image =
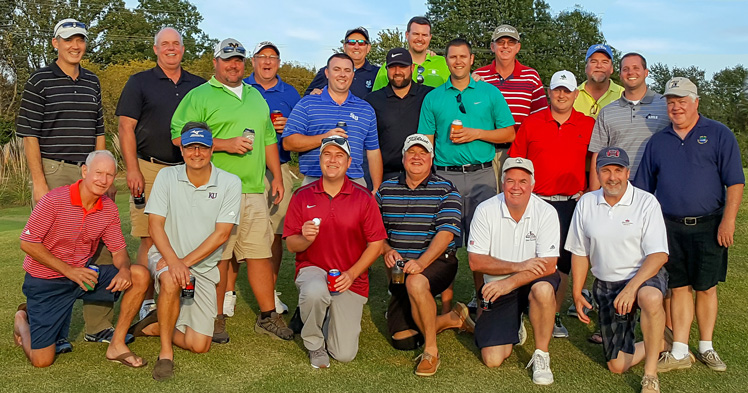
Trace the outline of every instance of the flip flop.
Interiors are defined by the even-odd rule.
[[[142,331],[148,326],[154,323],[158,322],[157,310],[152,310],[142,319],[134,324],[128,329],[128,333],[134,335],[132,336],[138,337],[147,336]]]
[[[140,366],[136,366],[132,363],[126,359],[129,357],[134,357],[139,358],[134,352],[130,351],[122,354],[113,359],[107,358],[108,361],[116,363],[119,363],[128,367],[135,368],[140,368],[145,366],[148,364],[147,359],[141,358],[142,362]]]

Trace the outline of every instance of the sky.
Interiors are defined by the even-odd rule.
[[[693,65],[705,70],[708,78],[717,71],[740,64],[748,65],[748,0],[547,0],[554,15],[563,10],[572,10],[576,5],[601,17],[601,30],[609,44],[624,53],[634,51],[645,55],[650,65],[659,62],[672,66],[687,67]],[[335,0],[278,0],[274,2],[263,0],[190,0],[204,17],[200,27],[213,38],[221,39],[231,37],[238,39],[251,51],[259,41],[270,40],[279,46],[283,62],[291,61],[307,66],[321,67],[339,44],[346,30],[362,25],[368,29],[373,39],[379,30],[398,28],[403,32],[410,17],[425,14],[427,8],[424,0]],[[227,18],[226,14],[238,14],[238,19]],[[128,0],[128,6],[135,7],[136,1]]]

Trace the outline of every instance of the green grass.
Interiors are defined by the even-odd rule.
[[[245,270],[240,276],[237,314],[226,323],[231,339],[230,343],[213,347],[208,354],[196,355],[176,349],[176,377],[165,383],[157,383],[150,377],[159,349],[159,338],[140,338],[130,347],[151,362],[147,368],[135,370],[104,361],[105,345],[83,342],[83,325],[79,301],[73,313],[71,335],[74,352],[60,356],[48,369],[33,369],[20,349],[12,345],[12,319],[16,306],[25,299],[21,290],[24,275],[18,237],[29,213],[29,208],[0,208],[0,282],[5,293],[0,299],[0,331],[6,332],[0,343],[0,361],[3,371],[0,377],[0,391],[77,392],[139,392],[160,391],[201,392],[205,391],[332,392],[476,392],[488,391],[527,392],[639,392],[642,365],[620,376],[611,374],[605,367],[601,348],[585,341],[595,326],[584,326],[575,319],[564,317],[564,322],[571,332],[571,339],[552,339],[550,350],[555,383],[547,387],[537,387],[532,384],[529,371],[524,368],[533,350],[532,338],[522,347],[517,347],[513,355],[498,369],[490,370],[483,366],[471,335],[443,332],[438,338],[442,362],[437,375],[428,379],[413,376],[413,358],[420,352],[395,350],[388,345],[384,314],[387,298],[382,262],[376,263],[371,281],[371,296],[364,312],[359,354],[353,362],[344,364],[333,361],[329,370],[315,370],[310,367],[300,337],[286,343],[255,334],[252,329],[256,316],[256,304],[247,283]],[[748,235],[746,210],[744,206],[739,217],[736,244],[730,251],[730,265],[727,282],[719,286],[720,310],[714,341],[716,347],[728,365],[727,373],[715,373],[698,362],[689,370],[675,371],[661,375],[662,391],[697,392],[735,392],[748,390],[748,336],[745,331],[748,314],[744,299],[748,291]],[[278,284],[283,298],[292,310],[296,304],[292,255],[286,254]],[[471,295],[471,278],[463,250],[456,286],[456,299],[464,301]],[[124,233],[130,232],[125,193],[118,197]],[[127,236],[131,256],[135,255],[137,242]],[[694,325],[690,346],[695,349],[698,340]]]

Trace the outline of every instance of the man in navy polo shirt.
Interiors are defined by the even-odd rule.
[[[326,368],[330,366],[328,353],[339,362],[351,362],[357,354],[363,307],[368,299],[369,286],[368,269],[381,254],[386,232],[376,203],[366,188],[349,180],[345,173],[351,162],[351,150],[347,140],[339,136],[325,138],[321,146],[320,165],[322,169],[322,178],[297,190],[291,201],[284,226],[284,235],[289,252],[296,252],[296,285],[299,291],[300,317],[304,324],[301,333],[305,348],[309,351],[310,364],[315,368]],[[340,275],[328,285],[328,272],[332,269],[337,269]]]
[[[300,95],[294,87],[282,80],[278,73],[280,62],[280,52],[276,45],[268,41],[263,41],[256,45],[252,58],[254,72],[243,81],[258,90],[266,101],[271,112],[280,111],[270,116],[279,142],[288,117],[294,107],[300,99]],[[272,254],[271,261],[273,265],[275,282],[278,275],[283,253],[281,236],[283,231],[283,223],[292,194],[294,176],[290,169],[291,153],[283,148],[282,143],[278,143],[278,148],[285,193],[280,203],[275,203],[275,195],[268,191],[268,206],[271,224],[274,231],[274,237],[271,250]],[[224,312],[228,317],[233,316],[237,297],[235,291],[235,278],[238,273],[238,264],[232,263],[229,273],[234,279],[229,279],[224,302]],[[288,307],[278,298],[279,294],[276,290],[275,295],[276,313],[288,312]],[[270,190],[269,186],[273,179],[272,171],[266,170],[266,190]]]
[[[724,125],[699,114],[697,88],[688,78],[676,77],[667,82],[664,95],[667,99],[667,110],[672,124],[660,132],[654,134],[646,146],[635,181],[638,187],[655,194],[661,204],[666,223],[670,253],[669,260],[665,266],[670,276],[668,286],[671,290],[671,312],[673,336],[672,350],[662,354],[658,366],[659,372],[691,367],[692,362],[688,346],[689,334],[695,311],[700,337],[697,358],[715,371],[726,371],[726,366],[711,344],[718,310],[717,285],[726,279],[728,248],[734,243],[735,221],[742,199],[745,180],[739,148],[734,134]],[[696,294],[695,307],[693,297],[694,290]]]
[[[366,57],[371,49],[371,45],[368,30],[360,26],[347,31],[342,42],[343,46],[343,52],[352,59],[354,66],[354,74],[350,88],[351,92],[357,97],[362,99],[371,92],[376,77],[380,67],[370,63]],[[305,96],[310,94],[315,95],[321,93],[323,88],[328,85],[328,80],[329,76],[326,71],[327,67],[321,68],[304,93]]]
[[[323,88],[321,94],[305,96],[296,106],[289,117],[282,135],[282,145],[286,150],[299,152],[299,170],[306,176],[302,185],[308,184],[320,178],[322,174],[319,162],[321,139],[332,136],[341,136],[346,138],[351,148],[351,164],[347,172],[348,177],[365,186],[363,163],[365,154],[369,164],[369,172],[374,190],[378,189],[382,179],[382,159],[377,136],[377,126],[375,112],[369,104],[353,94],[350,90],[354,72],[353,60],[343,52],[331,56],[328,60],[325,72],[328,77],[328,86]],[[337,126],[338,122],[346,122],[345,129]]]

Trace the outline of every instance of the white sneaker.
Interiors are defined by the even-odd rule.
[[[549,385],[553,383],[554,379],[550,367],[550,359],[548,354],[538,350],[536,350],[526,368],[533,366],[533,382],[538,385]]]
[[[224,299],[223,310],[226,317],[233,317],[235,310],[237,296],[235,291],[226,291]]]
[[[520,318],[520,327],[518,332],[518,336],[519,342],[515,345],[522,346],[526,341],[527,337],[527,333],[523,316],[521,313]]]
[[[144,301],[139,312],[139,320],[141,320],[145,318],[151,311],[156,309],[158,307],[153,299],[149,299]]]
[[[276,313],[281,314],[289,313],[288,312],[288,306],[281,301],[279,297],[282,293],[280,292],[275,291],[275,307]]]

